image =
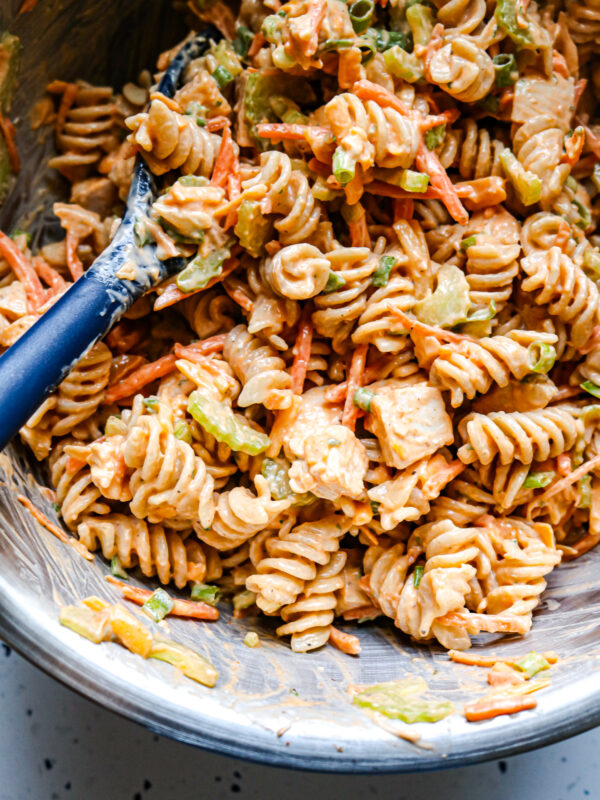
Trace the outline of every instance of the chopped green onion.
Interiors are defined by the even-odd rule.
[[[479,308],[466,318],[466,323],[479,322],[491,320],[495,316],[497,311],[495,301],[491,300],[488,307]]]
[[[507,175],[515,189],[520,200],[526,206],[530,206],[538,202],[541,196],[541,182],[539,177],[533,173],[524,169],[522,164],[517,159],[509,148],[505,148],[500,154],[500,160]]]
[[[252,43],[254,36],[253,32],[246,27],[242,25],[238,27],[235,38],[232,44],[234,50],[238,56],[243,59],[246,58],[251,43]]]
[[[372,401],[375,395],[374,391],[361,387],[354,392],[353,401],[354,405],[370,413]]]
[[[32,239],[32,235],[30,232],[20,229],[16,229],[11,233],[10,238],[14,241],[17,237],[24,236],[28,248],[31,244]],[[1,53],[1,47],[0,50]]]
[[[448,701],[425,700],[418,697],[428,689],[425,681],[421,678],[406,678],[367,687],[356,693],[353,699],[354,703],[359,706],[369,708],[393,719],[399,719],[410,724],[418,722],[436,722],[453,713],[453,704]]]
[[[592,498],[591,475],[588,474],[581,477],[578,483],[580,497],[577,504],[577,508],[586,509],[590,508]]]
[[[529,345],[528,349],[528,353],[530,368],[533,372],[547,374],[552,368],[556,360],[556,351],[554,347],[544,342],[536,341]]]
[[[186,442],[191,445],[192,441],[192,435],[189,427],[186,422],[182,421],[177,424],[174,429],[174,435],[176,438]]]
[[[355,176],[355,170],[356,164],[351,155],[340,146],[338,146],[335,151],[333,156],[332,163],[333,173],[337,181],[343,186],[350,182]]]
[[[191,598],[192,600],[206,603],[212,606],[216,606],[221,596],[221,590],[218,586],[201,583],[195,583],[192,588],[191,593]]]
[[[493,61],[495,72],[495,85],[501,88],[507,87],[515,83],[518,76],[518,72],[515,57],[511,54],[502,53],[493,57]]]
[[[230,83],[234,80],[234,77],[228,69],[221,65],[218,65],[212,74],[213,78],[221,90],[225,88]]]
[[[340,274],[330,270],[327,282],[322,292],[322,293],[326,294],[331,293],[345,286],[346,282],[344,278]]]
[[[159,406],[159,398],[156,396],[148,396],[150,397],[143,398],[142,402],[145,408],[153,414],[158,412]]]
[[[395,266],[397,259],[393,256],[388,255],[380,257],[378,265],[371,279],[371,283],[375,286],[379,287],[383,287],[387,286],[392,268]]]
[[[149,657],[164,661],[181,670],[185,676],[209,687],[213,687],[216,683],[219,675],[218,671],[211,662],[190,648],[171,640],[155,637]]]
[[[478,105],[485,111],[492,115],[496,115],[499,110],[499,97],[496,95],[490,94],[478,101]]]
[[[173,608],[174,603],[172,599],[164,589],[158,587],[141,607],[145,614],[156,622],[161,621]]]
[[[565,181],[565,187],[573,192],[577,192],[579,187],[578,188],[578,183],[576,179],[570,174]]]
[[[496,4],[495,15],[497,25],[504,34],[508,35],[513,42],[518,47],[531,47],[533,44],[533,38],[530,31],[529,25],[522,27],[517,11],[517,5],[515,0],[497,0]]]
[[[600,387],[591,381],[586,381],[580,384],[580,388],[584,389],[584,390],[592,395],[597,398],[600,398]]]
[[[206,126],[206,119],[208,112],[208,108],[196,101],[193,101],[188,104],[183,115],[195,117],[198,125],[202,127]],[[189,177],[197,177],[195,176],[186,176]],[[185,185],[189,185],[182,182]]]
[[[446,126],[445,123],[431,128],[425,132],[424,139],[426,146],[429,150],[434,150],[442,144],[445,138]]]
[[[381,503],[377,501],[371,500],[370,499],[370,503],[372,514],[374,515],[378,515]]]
[[[414,567],[413,578],[413,584],[416,589],[419,586],[424,573],[424,565],[418,565]]]
[[[129,575],[124,569],[122,565],[118,555],[115,555],[111,560],[111,574],[116,577],[121,578],[125,580],[129,580]]]
[[[375,9],[373,0],[357,0],[349,7],[349,15],[354,30],[358,35],[364,32],[369,28]]]
[[[572,202],[579,214],[579,219],[574,223],[579,227],[584,230],[590,226],[592,218],[590,212],[588,208],[576,198],[573,198]]]
[[[525,673],[527,680],[541,671],[546,670],[550,668],[550,663],[540,654],[532,651],[524,657],[513,664],[514,668],[521,672]]]
[[[61,507],[59,503],[55,502],[54,501],[51,505],[53,509],[57,514],[60,513]]]
[[[245,636],[243,643],[248,647],[253,648],[260,646],[260,641],[259,637],[257,633],[253,631],[249,631]]]
[[[423,66],[420,60],[412,53],[408,53],[397,45],[385,51],[384,56],[385,67],[393,76],[398,77],[410,83],[415,83],[423,77]]]
[[[555,471],[541,471],[539,472],[530,472],[527,476],[523,484],[523,488],[528,489],[532,489],[543,488],[549,485],[555,477]]]
[[[404,169],[400,182],[401,187],[407,191],[412,192],[417,192],[421,193],[426,191],[429,183],[429,176],[423,173],[413,171],[409,169]]]
[[[434,22],[432,10],[422,3],[416,3],[406,9],[406,19],[412,31],[414,44],[420,46],[424,46],[428,44],[430,40]]]
[[[250,607],[255,604],[256,598],[256,594],[248,590],[243,590],[233,596],[233,606],[235,610],[243,610]]]
[[[377,51],[384,52],[392,47],[397,45],[407,51],[412,49],[411,35],[398,31],[390,31],[383,29],[379,29],[369,28],[367,35],[375,44]]]
[[[467,237],[461,241],[460,246],[461,250],[465,251],[476,244],[476,236],[472,235]]]

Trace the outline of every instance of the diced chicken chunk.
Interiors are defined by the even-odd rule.
[[[291,488],[295,491],[301,492],[311,491],[320,498],[334,500],[343,496],[358,499],[364,494],[364,479],[368,466],[368,460],[365,447],[347,427],[340,425],[333,425],[314,434],[307,436],[304,442],[304,460],[295,461],[289,472]]]
[[[337,425],[341,420],[342,410],[341,405],[329,403],[325,400],[326,387],[315,387],[304,393],[301,398],[299,411],[291,421],[287,423],[283,435],[283,442],[286,456],[291,460],[304,457],[304,442],[308,436],[322,430],[327,430],[330,426]]]
[[[364,425],[378,437],[385,463],[400,470],[437,451],[440,447],[451,444],[454,438],[451,419],[447,413],[441,392],[436,388],[423,383],[401,388],[393,385],[384,386],[377,389],[373,398],[370,411]]]
[[[22,283],[18,281],[14,281],[10,284],[0,288],[0,313],[8,320],[12,322],[26,315],[28,311],[27,304],[27,299],[25,289]]]

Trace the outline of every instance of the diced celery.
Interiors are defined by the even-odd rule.
[[[540,654],[534,651],[530,651],[525,657],[514,663],[514,667],[519,671],[525,673],[527,680],[541,671],[549,669],[551,664]]]
[[[261,472],[268,483],[272,497],[276,500],[283,500],[293,494],[292,489],[290,488],[288,472],[290,466],[288,460],[281,458],[265,458],[262,464]]]
[[[78,634],[97,644],[111,638],[112,634],[109,617],[106,613],[96,612],[89,608],[72,605],[68,605],[61,608],[59,616],[59,620],[62,625],[69,628]]]
[[[256,130],[256,125],[265,122],[274,123],[280,121],[271,106],[270,101],[273,96],[282,95],[293,100],[296,99],[304,104],[313,102],[315,98],[314,92],[307,81],[298,77],[273,71],[271,73],[259,72],[248,74],[243,93],[242,115],[248,126],[248,132],[258,150],[263,151],[274,148],[272,142],[259,136]],[[269,37],[265,33],[266,38],[270,41]]]
[[[579,494],[579,500],[576,507],[584,509],[590,508],[592,497],[591,474],[583,475],[578,482]]]
[[[191,292],[205,287],[212,278],[220,274],[225,260],[230,257],[230,252],[229,248],[219,248],[212,251],[205,257],[199,254],[189,262],[187,266],[177,275],[176,282],[178,288],[184,292]]]
[[[399,719],[410,724],[418,722],[436,722],[452,714],[454,709],[451,702],[421,699],[420,695],[426,691],[427,686],[424,680],[420,678],[407,678],[367,687],[354,695],[353,701],[356,705],[374,710],[392,719]]]
[[[176,438],[186,442],[191,445],[192,441],[192,435],[189,426],[185,421],[181,421],[176,424],[174,430],[174,435]]]
[[[212,54],[219,65],[226,69],[233,79],[243,71],[243,67],[234,48],[233,44],[223,38],[212,50]]]
[[[525,169],[509,148],[505,148],[500,154],[500,160],[507,175],[515,189],[520,200],[525,206],[529,206],[539,202],[541,195],[541,181],[539,177],[533,173]]]
[[[235,610],[243,610],[250,607],[255,604],[256,598],[255,593],[248,590],[243,590],[233,596],[232,604]]]
[[[258,202],[249,200],[243,200],[238,211],[238,218],[234,230],[242,246],[251,256],[258,258],[264,254],[264,245],[273,238],[273,222],[264,216]]]
[[[434,22],[433,14],[431,8],[421,3],[417,3],[406,9],[406,18],[412,32],[415,46],[424,46],[428,44],[431,38]]]
[[[397,45],[384,52],[384,62],[387,69],[391,74],[404,80],[410,83],[415,83],[423,77],[423,68],[422,64],[414,54],[408,53]]]
[[[340,274],[333,271],[330,271],[327,282],[324,288],[322,293],[327,294],[336,291],[346,285],[346,281]]]
[[[420,322],[439,327],[451,327],[466,319],[470,304],[469,285],[463,272],[457,266],[446,264],[439,269],[437,276],[437,287],[431,295],[415,304],[412,311]]]
[[[218,671],[211,662],[193,650],[172,640],[155,637],[149,657],[166,662],[179,669],[189,678],[209,687],[213,687],[216,683],[219,675]]]
[[[586,381],[582,383],[581,382],[580,387],[595,397],[600,399],[600,386],[599,386],[591,381]]]
[[[269,437],[265,434],[252,428],[241,415],[236,415],[228,404],[202,393],[199,389],[190,394],[188,402],[188,411],[199,424],[219,441],[226,443],[232,450],[244,452],[250,455],[256,455],[266,450],[270,443]]]
[[[500,30],[510,38],[517,47],[531,47],[533,44],[533,38],[530,31],[529,25],[522,27],[517,15],[517,5],[516,0],[497,0],[496,4],[495,15],[496,21]]]
[[[446,126],[445,124],[441,124],[426,131],[424,135],[424,139],[426,146],[429,150],[434,150],[442,144],[445,138]]]
[[[201,583],[195,583],[192,588],[191,593],[191,599],[199,602],[203,602],[216,607],[221,595],[221,590],[218,586]]]
[[[245,635],[244,642],[246,646],[251,648],[255,648],[260,646],[260,640],[258,635],[255,631],[250,631]]]
[[[402,175],[400,182],[401,187],[407,191],[412,192],[421,193],[426,191],[429,183],[429,176],[423,173],[413,171],[409,169],[404,169]]]

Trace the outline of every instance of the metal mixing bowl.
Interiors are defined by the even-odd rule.
[[[209,656],[222,675],[212,691],[190,681],[168,665],[139,658],[115,644],[94,645],[58,624],[59,607],[93,593],[115,601],[119,593],[103,579],[110,569],[100,556],[91,564],[39,526],[15,496],[22,492],[57,523],[56,514],[38,487],[47,481],[43,471],[19,444],[0,455],[0,635],[33,663],[84,695],[165,735],[215,751],[277,765],[345,772],[414,771],[468,763],[518,752],[565,738],[600,722],[600,615],[600,549],[561,567],[550,576],[548,591],[535,615],[533,631],[524,638],[479,637],[474,646],[505,656],[555,649],[561,660],[552,670],[552,685],[538,695],[538,708],[521,714],[470,725],[458,712],[435,725],[416,724],[409,730],[422,736],[418,746],[389,733],[351,703],[346,687],[415,675],[423,675],[431,691],[454,701],[459,711],[463,702],[485,692],[485,671],[453,664],[441,648],[416,646],[386,623],[354,626],[363,646],[360,658],[347,657],[330,646],[306,655],[293,654],[285,642],[278,641],[268,620],[232,620],[226,610],[216,624],[169,619],[170,635]],[[180,32],[168,6],[134,0],[122,3],[93,0],[41,0],[35,12],[17,17],[18,0],[11,0],[12,10],[3,12],[2,27],[23,37],[24,67],[13,110],[25,170],[0,214],[0,227],[6,231],[33,221],[34,230],[52,219],[51,200],[66,193],[60,179],[48,179],[41,166],[52,146],[52,135],[43,140],[29,129],[28,113],[49,79],[80,77],[117,86],[134,77],[141,66],[152,63],[160,48],[175,43]],[[247,630],[258,630],[264,646],[251,650],[242,644]]]

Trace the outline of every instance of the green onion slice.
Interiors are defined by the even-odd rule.
[[[346,285],[346,281],[340,274],[330,270],[327,282],[322,292],[326,294],[336,291]]]
[[[363,387],[359,387],[354,393],[353,400],[354,405],[365,411],[370,412],[373,398],[375,394],[373,391]]]
[[[511,54],[502,53],[493,57],[492,61],[494,65],[496,86],[502,88],[515,84],[518,74],[515,57]]]
[[[556,473],[553,471],[541,471],[537,472],[530,472],[527,476],[523,484],[523,488],[530,489],[544,488],[552,482]]]
[[[414,570],[413,575],[413,583],[414,587],[418,587],[420,583],[424,573],[424,565],[417,565]]]
[[[332,161],[333,173],[336,179],[342,186],[348,184],[355,176],[355,161],[342,147],[338,146],[334,153]]]
[[[215,81],[220,89],[223,89],[230,83],[234,80],[234,77],[225,66],[218,65],[212,74],[212,76]]]
[[[221,596],[221,590],[218,586],[201,583],[195,583],[192,588],[191,593],[191,599],[195,601],[207,603],[212,606],[216,606]]]
[[[544,342],[537,341],[530,344],[528,348],[528,353],[530,365],[530,369],[534,372],[543,374],[547,374],[552,368],[556,360],[556,351],[554,347]]]
[[[174,603],[172,599],[164,589],[158,588],[142,606],[142,610],[152,619],[156,622],[160,621],[173,610]]]
[[[374,286],[380,287],[384,287],[388,284],[391,271],[397,260],[394,256],[385,255],[380,258],[377,268],[372,277],[371,282]]]
[[[349,15],[354,31],[358,34],[365,32],[370,26],[372,18],[374,13],[375,7],[373,0],[357,0],[349,7]]]
[[[129,575],[124,569],[122,565],[118,555],[115,555],[111,560],[111,574],[114,576],[125,580],[129,580]]]

